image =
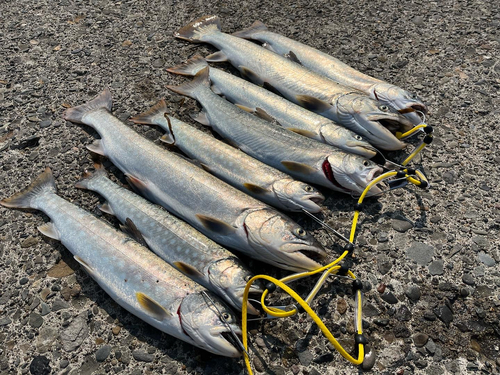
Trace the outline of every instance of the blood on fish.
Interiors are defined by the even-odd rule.
[[[346,190],[343,186],[338,183],[335,178],[330,164],[328,160],[325,160],[323,164],[322,165],[322,169],[324,173],[328,180],[334,184],[337,187],[343,190]]]

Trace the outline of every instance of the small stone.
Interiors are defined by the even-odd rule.
[[[112,332],[114,335],[118,335],[120,333],[121,329],[121,327],[120,326],[116,326],[112,328]]]
[[[471,349],[472,349],[477,352],[481,352],[481,348],[480,344],[476,341],[477,340],[471,339],[470,344]]]
[[[433,261],[429,266],[428,268],[431,275],[442,275],[443,273],[444,268],[444,264],[443,260],[440,259],[440,260]]]
[[[496,263],[494,259],[490,256],[482,251],[478,254],[478,260],[484,264],[488,267],[493,267]]]
[[[347,309],[347,301],[346,303],[345,299],[342,298],[338,300],[337,305],[337,310],[341,315],[345,314],[345,313]]]
[[[448,184],[453,184],[455,183],[456,175],[454,171],[444,171],[446,172],[442,173],[442,179]]]
[[[38,238],[36,238],[29,236],[31,237],[26,238],[25,240],[21,242],[21,247],[24,248],[28,248],[33,246],[37,244],[38,242]]]
[[[48,358],[44,356],[37,356],[35,357],[34,357],[30,365],[29,370],[31,374],[36,375],[49,375],[51,372],[50,362]]]
[[[453,319],[453,314],[449,307],[445,305],[440,306],[442,307],[437,308],[434,312],[436,316],[448,326],[450,326],[449,325]]]
[[[399,321],[408,321],[410,320],[412,316],[411,312],[406,305],[402,305],[397,311],[395,315],[395,318]]]
[[[388,292],[383,294],[382,293],[381,297],[384,301],[390,304],[396,304],[398,301],[394,294],[392,292]]]
[[[80,346],[88,335],[89,331],[87,324],[83,317],[78,317],[63,331],[62,331],[60,335],[62,343],[63,349],[68,352],[73,351]]]
[[[413,340],[416,347],[422,347],[427,343],[428,339],[429,338],[427,334],[421,333],[417,333],[413,336]]]
[[[5,326],[11,323],[13,321],[8,317],[3,317],[1,318],[0,319],[0,326]]]
[[[74,270],[67,265],[63,260],[61,260],[48,271],[47,276],[53,277],[56,278],[60,278],[68,276],[73,274]]]
[[[111,350],[111,346],[109,345],[105,345],[97,350],[96,354],[96,358],[97,362],[102,362],[106,360],[110,354]]]
[[[164,61],[161,59],[155,59],[152,64],[154,68],[160,68],[164,65]]]
[[[474,277],[470,274],[468,273],[464,273],[462,277],[462,280],[465,284],[473,286],[475,283]]]
[[[424,24],[424,18],[421,16],[415,16],[412,20],[413,23],[418,26],[423,26]]]
[[[58,311],[60,310],[69,308],[69,305],[65,302],[61,300],[58,299],[54,301],[52,305],[52,311]]]
[[[381,232],[378,234],[378,238],[377,238],[379,243],[387,242],[389,238],[388,237],[388,233],[386,232]]]
[[[315,359],[314,358],[314,362],[320,364],[320,363],[324,363],[333,361],[334,357],[333,353],[326,353],[321,355]]]
[[[490,246],[490,242],[486,236],[483,236],[480,235],[473,237],[472,240],[480,249],[484,250],[488,250]]]
[[[313,355],[312,354],[309,350],[304,350],[306,351],[298,352],[297,354],[301,365],[306,366],[306,367],[309,366],[313,359]]]
[[[405,295],[413,302],[417,302],[420,299],[421,295],[421,294],[420,290],[418,286],[412,285],[413,286],[409,286],[405,291]]]
[[[41,315],[36,313],[31,313],[29,317],[29,324],[34,328],[40,328],[43,323],[43,319]]]
[[[41,302],[41,315],[44,316],[48,314],[51,310],[49,305],[44,302]]]
[[[432,339],[429,339],[425,347],[428,352],[433,355],[436,351],[436,347],[437,347],[435,343]]]
[[[394,334],[396,338],[407,338],[411,336],[410,330],[405,326],[403,325],[399,325],[394,328]]]
[[[20,279],[19,282],[20,285],[24,285],[28,283],[29,281],[30,280],[26,277],[24,277]]]
[[[383,283],[381,283],[377,288],[378,293],[382,294],[384,293],[386,289],[386,285]]]
[[[424,243],[418,242],[413,242],[409,248],[408,248],[406,253],[407,257],[411,259],[420,265],[426,265],[431,262],[435,252],[434,247],[428,245]]]
[[[46,119],[42,121],[39,124],[40,127],[43,128],[49,127],[52,124],[52,120],[50,119]]]
[[[154,355],[150,354],[143,350],[135,350],[132,352],[132,356],[138,361],[148,362],[152,362],[154,359]]]
[[[57,339],[59,333],[57,329],[52,327],[45,327],[40,329],[39,334],[36,340],[36,347],[39,353],[43,354],[44,353],[50,351],[53,344]]]
[[[261,360],[256,356],[255,356],[253,360],[253,364],[256,371],[259,372],[264,372],[265,369]]]
[[[61,369],[63,369],[67,367],[68,367],[69,363],[70,362],[66,359],[64,359],[60,361],[59,365]]]
[[[413,228],[413,224],[410,222],[406,220],[393,219],[391,223],[393,229],[399,232],[403,233],[407,231],[412,228]]]

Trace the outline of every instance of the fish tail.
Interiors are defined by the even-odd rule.
[[[44,172],[39,175],[29,186],[20,192],[15,194],[9,198],[4,199],[0,201],[0,204],[6,207],[13,208],[36,208],[33,202],[35,198],[48,192],[56,193],[55,181],[51,169],[47,167]]]
[[[209,66],[207,62],[203,57],[199,55],[195,55],[184,63],[182,63],[171,68],[168,68],[167,71],[176,74],[189,76],[193,76],[205,67]]]
[[[165,114],[168,110],[166,102],[164,99],[162,99],[152,107],[146,111],[129,119],[137,124],[156,125],[160,125],[164,122]]]
[[[268,30],[264,23],[261,23],[263,22],[257,20],[249,27],[236,32],[232,34],[234,36],[246,39],[254,39],[257,33],[262,31],[266,31]]]
[[[167,86],[167,88],[179,94],[187,96],[196,99],[196,93],[199,88],[207,87],[208,88],[210,87],[209,74],[209,68],[208,66],[197,72],[192,81],[183,84],[178,86]]]
[[[193,42],[198,43],[203,41],[203,36],[211,34],[215,32],[220,32],[221,29],[219,17],[214,15],[210,15],[201,17],[193,21],[187,25],[178,30],[174,35],[175,37]]]
[[[85,189],[92,190],[90,184],[98,178],[102,177],[106,177],[107,179],[107,173],[104,167],[100,162],[95,162],[94,165],[95,171],[93,172],[86,170],[85,171],[82,177],[82,179],[75,184],[75,187],[82,189]]]
[[[101,94],[94,99],[82,105],[67,109],[63,114],[63,118],[68,121],[76,123],[84,124],[83,118],[86,114],[101,108],[104,108],[111,112],[112,105],[111,92],[106,88]]]

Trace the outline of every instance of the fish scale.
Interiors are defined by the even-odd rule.
[[[150,248],[160,257],[182,272],[186,272],[189,277],[221,296],[236,309],[241,310],[243,289],[246,285],[246,280],[252,277],[251,272],[230,252],[209,239],[184,222],[176,218],[159,206],[153,204],[134,193],[114,183],[106,177],[106,172],[100,167],[92,174],[87,176],[77,184],[78,187],[95,191],[106,199],[106,210],[115,215],[123,224],[128,219],[132,221]],[[257,311],[250,306],[250,312],[256,315]],[[254,288],[251,292],[259,292],[260,288]]]

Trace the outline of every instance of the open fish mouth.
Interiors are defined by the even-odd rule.
[[[427,108],[425,105],[421,104],[415,104],[410,104],[405,107],[405,108],[398,110],[399,113],[404,114],[414,112],[420,112],[424,114],[427,114],[428,112]]]
[[[305,207],[306,210],[312,213],[316,213],[321,211],[321,204],[323,203],[325,199],[321,194],[321,196],[315,195],[311,195],[305,196],[302,198],[302,202]]]
[[[377,122],[383,127],[390,131],[391,133],[395,134],[396,132],[400,132],[404,133],[412,129],[414,125],[410,120],[403,116],[398,113],[391,114],[393,115],[387,114],[378,114],[369,116],[368,119],[370,121]]]
[[[367,194],[367,196],[372,196],[382,194],[388,187],[387,183],[384,182],[380,182],[371,187]],[[367,185],[369,184],[383,173],[384,170],[380,167],[375,167],[377,168],[374,168],[367,174],[366,179]]]
[[[295,256],[296,262],[292,267],[289,263],[288,266],[298,270],[300,269],[305,270],[313,270],[321,267],[321,262],[325,259],[327,254],[325,250],[318,244],[318,246],[310,246],[305,244],[297,243],[295,244],[289,243],[282,246],[281,250],[285,253]]]
[[[223,339],[230,345],[233,347],[241,354],[241,346],[240,342],[243,342],[242,341],[242,334],[240,330],[235,332],[236,335],[240,341],[239,343],[235,338],[231,332],[229,332],[225,331],[220,333],[219,336]]]
[[[262,294],[264,290],[262,289],[260,285],[255,282],[254,282],[251,287],[248,295],[247,308],[248,313],[252,315],[260,315],[260,312],[258,308],[260,306],[256,303],[255,305],[250,301],[253,300],[259,301]],[[236,294],[236,296],[240,302],[241,303],[242,303],[244,292],[244,287],[241,291]]]

